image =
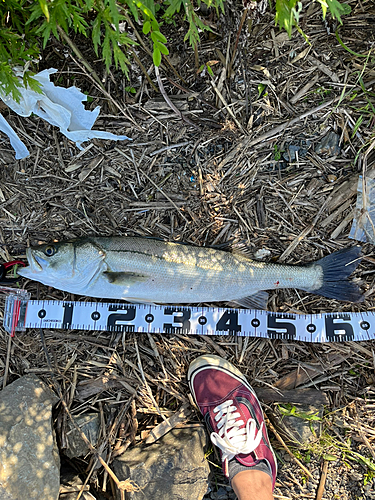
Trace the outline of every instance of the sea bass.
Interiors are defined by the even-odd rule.
[[[295,266],[260,262],[252,260],[244,254],[229,252],[212,248],[194,246],[139,237],[87,237],[28,248],[27,255],[29,266],[18,270],[20,275],[67,292],[92,297],[126,300],[132,302],[170,304],[225,302],[244,307],[265,308],[268,296],[263,290],[286,288],[296,288],[334,299],[356,302],[363,300],[359,287],[348,279],[360,261],[361,248],[356,246],[335,252],[315,262],[302,266]]]

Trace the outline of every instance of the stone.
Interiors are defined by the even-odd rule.
[[[321,140],[315,147],[315,153],[322,155],[335,156],[339,154],[341,150],[339,144],[340,140],[340,136],[333,131],[331,129]]]
[[[58,400],[54,393],[36,375],[28,375],[20,378],[0,391],[0,500],[18,500],[22,499],[33,500],[58,500],[60,481],[60,461],[52,425],[52,407]]]
[[[228,496],[228,494],[227,490],[222,487],[219,487],[218,491],[216,493],[216,500],[227,500]]]
[[[318,406],[307,404],[296,404],[292,406],[296,408],[296,416],[292,415],[283,415],[281,424],[283,430],[291,441],[299,444],[303,449],[310,443],[317,440],[321,433],[321,420],[323,416],[323,406]],[[313,415],[319,418],[317,420],[309,420],[308,418],[304,418],[304,415]]]
[[[120,481],[131,480],[139,487],[139,491],[127,493],[129,499],[134,500],[150,499],[155,500],[201,500],[208,490],[209,465],[205,457],[205,450],[207,446],[207,435],[204,427],[188,428],[173,429],[154,444],[147,446],[141,445],[128,450],[112,464],[114,472]]]
[[[79,426],[94,448],[96,447],[100,433],[100,415],[97,413],[92,412],[92,413],[83,414],[75,418],[75,423]],[[68,446],[66,450],[64,450],[64,454],[70,458],[78,457],[86,455],[90,450],[88,446],[82,438],[80,434],[71,421],[69,421],[67,435]]]
[[[60,488],[60,493],[59,500],[76,500],[78,494],[82,488],[83,482],[77,473],[72,469],[67,466],[63,466],[61,469],[61,475],[60,479],[61,483]],[[84,490],[80,498],[83,500],[95,500],[95,497],[88,491],[90,486],[86,485]]]

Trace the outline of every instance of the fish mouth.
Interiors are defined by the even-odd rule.
[[[31,273],[38,273],[43,271],[43,264],[47,263],[46,262],[42,257],[37,255],[33,252],[31,248],[27,248],[26,251],[26,255],[28,262],[28,266],[24,268],[22,268],[17,271],[19,275],[26,277]]]

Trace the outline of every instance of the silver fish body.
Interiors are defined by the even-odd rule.
[[[94,297],[163,304],[214,302],[233,302],[245,306],[261,302],[260,306],[265,308],[264,297],[258,292],[279,288],[295,288],[330,296],[347,300],[358,301],[361,297],[359,289],[347,279],[358,263],[360,248],[354,247],[335,253],[308,266],[295,266],[272,264],[254,261],[244,255],[215,249],[161,241],[153,239],[136,237],[89,237],[26,249],[29,267],[18,270],[20,275],[71,293]],[[332,293],[332,281],[336,283],[338,275],[347,286],[340,286]]]

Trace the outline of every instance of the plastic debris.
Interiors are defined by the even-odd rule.
[[[254,255],[254,258],[258,260],[262,260],[270,256],[271,255],[271,251],[270,250],[265,248],[261,248],[256,251]]]
[[[375,180],[368,178],[364,181],[361,175],[358,180],[356,210],[356,215],[353,221],[350,233],[349,238],[373,244],[375,244]]]
[[[306,141],[302,140],[304,141],[300,141],[301,145],[291,144],[287,145],[287,149],[283,154],[283,158],[288,162],[293,162],[297,160],[297,153],[299,158],[304,158],[307,154],[307,150],[311,143],[310,141]]]
[[[79,149],[83,149],[80,145],[86,141],[95,138],[114,140],[132,140],[126,136],[119,136],[105,131],[91,130],[100,112],[99,105],[92,111],[86,110],[82,102],[87,101],[87,96],[74,86],[67,88],[55,86],[50,80],[50,75],[58,72],[53,67],[35,75],[34,79],[41,83],[41,94],[23,86],[19,88],[21,95],[20,102],[14,101],[10,95],[5,95],[0,85],[0,97],[4,103],[20,116],[28,117],[32,113],[44,119],[52,125],[57,126],[66,137],[75,143]],[[16,159],[21,159],[28,156],[29,152],[24,144],[3,117],[0,114],[0,130],[7,135],[16,153]],[[17,76],[21,75],[23,71],[18,71]]]

